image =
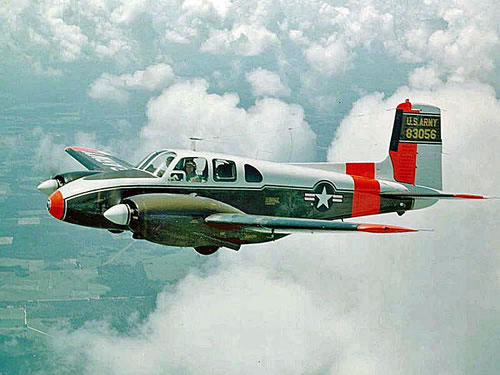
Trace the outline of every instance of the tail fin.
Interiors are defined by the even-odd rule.
[[[397,107],[389,150],[389,157],[377,167],[386,173],[389,166],[389,159],[392,166],[392,176],[395,181],[438,189],[442,190],[442,150],[440,109],[434,106],[417,104],[412,105],[408,99]]]

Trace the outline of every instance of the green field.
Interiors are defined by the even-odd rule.
[[[19,328],[24,326],[24,313],[22,309],[18,308],[0,308],[0,329],[7,328]]]

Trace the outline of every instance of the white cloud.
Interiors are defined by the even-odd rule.
[[[315,43],[310,46],[305,52],[306,59],[313,68],[324,75],[331,76],[345,72],[351,65],[352,55],[345,43],[333,37],[324,44]]]
[[[184,0],[181,5],[181,9],[186,12],[190,15],[201,15],[210,13],[210,11],[215,11],[218,16],[224,19],[233,5],[232,0]]]
[[[57,4],[46,4],[40,7],[43,15],[43,19],[48,26],[50,31],[52,41],[57,43],[60,53],[61,60],[67,62],[72,62],[82,57],[83,53],[82,49],[86,46],[89,41],[87,35],[84,34],[78,25],[66,23],[63,17],[65,10],[70,7],[69,2],[61,2]]]
[[[60,69],[56,69],[51,67],[44,68],[39,61],[33,63],[34,72],[36,75],[50,77],[60,77],[64,74],[63,73]]]
[[[297,74],[301,74],[304,65],[308,64],[323,75],[340,75],[352,66],[352,57],[366,51],[388,54],[398,62],[417,62],[425,66],[432,66],[445,81],[452,76],[455,80],[484,79],[498,66],[499,56],[496,52],[500,41],[497,14],[500,6],[496,0],[457,3],[457,1],[394,3],[378,0],[349,0],[338,6],[319,0],[273,2],[268,0],[254,0],[243,3],[226,0],[189,0],[173,2],[169,0],[97,1],[50,0],[35,6],[28,1],[12,2],[0,9],[0,37],[2,50],[13,49],[21,56],[31,56],[41,50],[50,51],[50,60],[55,58],[68,63],[87,60],[93,61],[105,59],[123,66],[129,64],[142,65],[150,63],[150,55],[160,55],[172,42],[201,46],[201,52],[249,57],[260,56],[268,51],[281,59],[297,59],[296,52],[301,50],[302,56],[295,64]],[[153,22],[140,24],[135,21],[142,15]],[[194,60],[211,58],[201,53]]]
[[[428,66],[426,67],[417,68],[409,75],[409,83],[410,87],[417,89],[432,89],[442,84],[442,82],[439,77],[438,71],[439,70],[433,67]]]
[[[278,42],[277,36],[261,25],[255,24],[251,25],[243,24],[238,25],[234,25],[231,30],[226,29],[220,30],[212,30],[208,39],[201,45],[201,51],[217,54],[222,53],[233,53],[237,55],[248,56],[255,56],[263,53],[265,49]]]
[[[255,105],[246,110],[238,106],[239,100],[238,95],[227,93],[223,95],[209,94],[207,81],[197,80],[190,82],[178,83],[168,88],[158,97],[149,102],[147,111],[148,123],[143,129],[141,135],[144,152],[166,147],[190,148],[189,137],[201,137],[207,140],[200,143],[199,149],[209,150],[280,161],[309,159],[314,156],[315,135],[305,121],[303,110],[300,106],[286,103],[276,99],[268,98],[257,101]]]
[[[254,96],[289,96],[291,92],[289,88],[281,82],[280,76],[276,73],[260,68],[258,68],[250,72],[246,73],[245,77],[252,87],[252,91]]]
[[[33,131],[33,136],[37,138],[39,141],[34,151],[33,160],[33,170],[44,175],[48,178],[62,172],[81,169],[81,166],[73,159],[68,157],[64,151],[65,145],[58,143],[51,134],[47,134],[42,127],[36,127]]]
[[[116,57],[117,59],[121,58],[118,56],[125,51],[131,51],[131,47],[124,40],[120,40],[112,39],[106,44],[95,44],[95,52],[98,57],[102,59]]]
[[[134,89],[141,89],[149,91],[161,90],[171,84],[175,80],[175,75],[170,65],[163,63],[152,65],[143,70],[139,70],[131,74],[123,74],[118,76],[105,73],[90,85],[88,95],[95,100],[103,100],[114,101],[122,103],[127,101],[130,96],[129,90]]]
[[[146,11],[147,0],[126,0],[121,5],[114,9],[111,15],[111,20],[116,23],[122,23],[127,25],[134,21],[140,14]]]

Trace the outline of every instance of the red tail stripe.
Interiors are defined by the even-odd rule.
[[[352,176],[354,183],[354,189],[352,207],[352,217],[359,216],[378,214],[380,210],[380,184],[378,180],[356,176]]]
[[[375,163],[346,163],[346,174],[348,174],[352,176],[360,176],[372,179],[376,178],[375,177]]]
[[[390,157],[392,162],[394,174],[394,179],[397,181],[411,184],[415,184],[416,167],[417,155],[417,144],[411,143],[399,143],[398,147],[398,151],[390,151]]]

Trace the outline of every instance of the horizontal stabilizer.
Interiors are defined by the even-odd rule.
[[[491,197],[473,194],[455,194],[451,193],[431,192],[387,192],[383,193],[379,193],[381,197],[390,198],[402,198],[400,199],[409,198],[413,198],[417,199],[420,198],[443,199],[494,199],[494,197]]]
[[[205,223],[215,225],[219,224],[230,225],[237,225],[247,227],[259,227],[273,229],[278,229],[287,231],[354,231],[374,233],[390,233],[415,232],[418,230],[390,225],[343,222],[323,220],[279,217],[239,214],[214,214],[205,218]]]

